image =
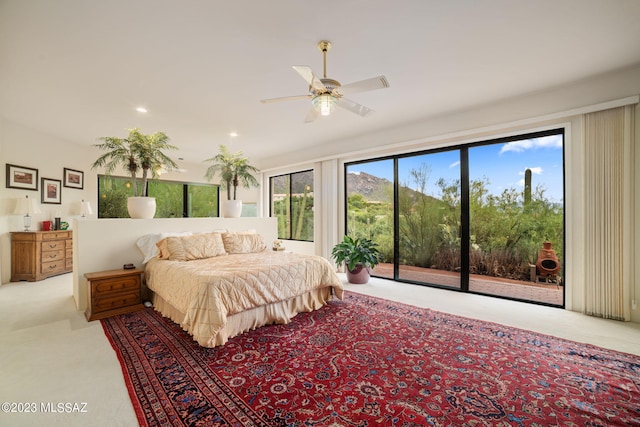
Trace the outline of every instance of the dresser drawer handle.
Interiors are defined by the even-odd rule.
[[[55,263],[54,265],[50,265],[47,267],[51,270],[56,268],[57,266]]]
[[[57,244],[49,244],[49,248],[56,248],[57,246]]]
[[[57,257],[57,256],[56,254],[52,254],[48,256],[50,257],[49,258],[53,259]]]

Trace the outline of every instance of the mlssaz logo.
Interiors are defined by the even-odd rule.
[[[87,413],[87,402],[74,402],[76,403],[68,402],[41,402],[40,412],[53,413]]]

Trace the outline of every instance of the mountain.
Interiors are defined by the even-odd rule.
[[[387,203],[391,203],[393,196],[393,183],[385,178],[377,177],[364,172],[359,172],[357,173],[347,173],[347,180],[348,196],[355,194],[360,194],[368,201],[375,201]]]

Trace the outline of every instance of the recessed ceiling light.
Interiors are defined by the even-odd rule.
[[[146,108],[142,107],[138,107],[137,106],[136,111],[142,113],[146,113],[148,112]]]
[[[233,137],[237,137],[238,136],[237,132],[230,132],[229,136]]]

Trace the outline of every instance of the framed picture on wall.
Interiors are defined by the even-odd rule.
[[[61,180],[57,180],[48,178],[41,178],[41,203],[56,204],[61,204]]]
[[[64,168],[64,178],[63,182],[64,187],[80,189],[83,189],[84,173],[80,171],[67,168]]]
[[[6,164],[6,187],[9,188],[23,189],[37,191],[38,189],[38,170],[26,167],[9,164]]]

